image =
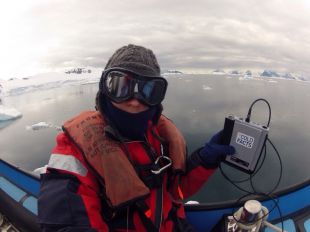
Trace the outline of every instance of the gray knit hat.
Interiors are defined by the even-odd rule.
[[[105,70],[110,68],[119,67],[143,76],[157,77],[160,76],[160,67],[154,54],[151,50],[144,47],[131,44],[129,44],[118,49],[110,58],[105,68]]]

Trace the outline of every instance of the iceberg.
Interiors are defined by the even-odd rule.
[[[40,122],[35,124],[34,124],[30,126],[26,126],[26,130],[40,130],[45,128],[49,128],[50,126],[51,125],[45,122]]]
[[[227,74],[222,70],[220,69],[217,69],[213,71],[212,74],[221,75]]]
[[[9,120],[16,119],[22,116],[22,114],[16,109],[15,108],[2,105],[0,105],[0,121],[4,121]]]
[[[31,130],[36,131],[48,128],[54,128],[58,131],[60,131],[63,129],[59,126],[53,125],[49,123],[45,122],[39,122],[30,126],[26,126],[26,130]]]
[[[206,85],[201,86],[203,87],[203,90],[212,90],[212,88]]]

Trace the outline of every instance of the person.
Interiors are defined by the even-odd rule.
[[[186,220],[183,204],[183,200],[197,192],[203,184],[214,172],[223,158],[234,153],[234,148],[228,145],[220,145],[221,133],[217,133],[210,141],[189,156],[187,152],[184,138],[173,122],[162,114],[163,108],[161,103],[164,99],[168,83],[160,74],[160,67],[154,54],[151,50],[144,47],[130,44],[122,47],[115,52],[108,61],[100,79],[99,88],[96,98],[96,110],[83,112],[64,123],[62,132],[57,137],[57,145],[52,151],[46,173],[41,175],[41,187],[38,205],[39,222],[43,232],[56,231],[62,232],[125,231],[193,231],[193,227]]]

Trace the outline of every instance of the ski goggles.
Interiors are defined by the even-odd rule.
[[[164,78],[160,77],[149,77],[141,76],[127,70],[119,68],[111,68],[111,69],[104,71],[102,75],[102,88],[106,96],[108,96],[113,102],[120,103],[126,101],[134,97],[143,103],[149,106],[159,105],[164,99],[168,83]]]

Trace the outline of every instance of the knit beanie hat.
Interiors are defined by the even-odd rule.
[[[123,68],[127,70],[135,73],[139,75],[144,76],[156,77],[160,76],[160,67],[154,54],[151,50],[144,47],[131,44],[129,44],[118,49],[111,57],[106,65],[105,70],[110,68],[117,67]]]
[[[152,50],[146,48],[138,45],[129,44],[118,49],[110,58],[105,66],[105,70],[112,68],[116,68],[117,67],[122,68],[142,76],[149,77],[160,77],[160,67],[154,54]],[[96,109],[100,111],[103,115],[107,116],[109,121],[112,119],[107,115],[107,111],[108,111],[106,102],[107,100],[102,90],[102,85],[103,77],[102,75],[99,85],[99,90],[96,97]],[[156,106],[156,111],[155,116],[153,119],[153,123],[156,124],[162,111],[162,104]]]
[[[160,67],[154,54],[152,50],[146,48],[138,45],[129,44],[118,49],[115,52],[110,58],[105,66],[105,70],[112,68],[117,68],[115,67],[123,68],[127,70],[142,76],[156,77],[160,77]],[[98,109],[102,108],[102,104],[101,107],[99,100],[103,98],[104,94],[102,90],[103,82],[103,76],[102,74],[99,84],[99,90],[96,97],[96,108]]]

